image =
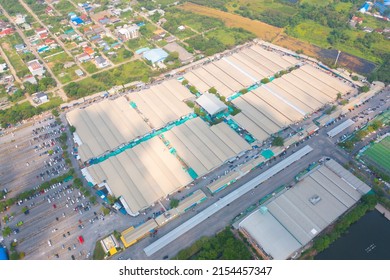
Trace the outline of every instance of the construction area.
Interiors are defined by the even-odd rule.
[[[372,189],[332,159],[330,159],[308,173],[295,185],[261,206],[240,222],[238,226],[256,248],[272,259],[286,259],[294,257],[299,251],[303,247],[307,244],[316,236],[357,203],[361,196],[367,193]]]

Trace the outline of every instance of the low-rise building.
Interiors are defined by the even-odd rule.
[[[95,63],[98,68],[103,68],[109,65],[109,63],[106,59],[101,56],[97,56],[96,58],[95,56]]]
[[[90,60],[91,58],[88,54],[84,53],[81,54],[76,57],[79,62],[82,63]]]
[[[125,25],[122,27],[115,30],[115,32],[119,39],[123,42],[124,42],[131,39],[138,38],[139,36],[139,26],[138,26],[135,24],[129,26]]]
[[[154,64],[157,63],[162,62],[168,57],[168,53],[164,51],[165,50],[159,48],[155,48],[147,51],[143,53],[143,57],[149,61]]]
[[[29,61],[27,64],[27,66],[33,76],[43,76],[45,72],[45,70],[44,68],[36,58],[35,60]]]

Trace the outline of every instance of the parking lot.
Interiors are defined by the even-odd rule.
[[[91,232],[99,232],[93,226],[104,224],[105,217],[100,212],[100,204],[93,205],[76,189],[69,183],[59,183],[51,186],[49,190],[40,192],[24,201],[19,205],[14,205],[7,213],[9,216],[9,221],[6,226],[10,227],[12,232],[10,236],[5,239],[8,241],[17,240],[17,251],[26,253],[26,259],[86,259],[91,258],[91,251],[96,240],[95,238],[89,238]],[[25,207],[29,209],[27,213],[24,213]],[[9,215],[14,212],[13,216]]]
[[[62,150],[60,145],[58,139],[64,129],[60,125],[56,123],[53,117],[48,117],[44,119],[36,122],[29,126],[0,137],[0,185],[0,189],[8,189],[8,197],[12,197],[23,191],[27,190],[53,178],[65,173],[68,169],[62,156]]]

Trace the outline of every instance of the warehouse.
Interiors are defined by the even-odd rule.
[[[86,168],[86,170],[92,179],[91,183],[98,184],[105,184],[110,193],[117,197],[121,196],[127,205],[125,206],[131,215],[137,215],[140,210],[148,207],[159,199],[164,197],[189,184],[192,180],[190,176],[184,170],[179,162],[159,138],[155,137],[151,139],[123,152],[100,163]]]
[[[134,92],[127,95],[130,100],[134,103],[138,109],[149,121],[153,128],[158,129],[175,120],[179,119],[184,116],[189,115],[193,111],[182,101],[192,97],[188,90],[177,81],[169,81],[138,92]]]
[[[151,219],[135,228],[131,227],[121,232],[121,239],[125,247],[126,248],[127,248],[134,244],[154,231],[158,226],[154,219]]]
[[[234,172],[220,178],[211,184],[207,187],[212,194],[215,194],[221,191],[227,187],[227,186],[236,181],[239,176],[240,178],[240,174],[238,171],[234,171]]]
[[[267,255],[274,259],[286,259],[291,257],[316,236],[354,205],[362,196],[370,190],[368,186],[352,175],[332,159],[310,173],[294,186],[262,206],[239,223],[239,227],[243,233],[249,237],[251,241]],[[342,172],[348,172],[344,174],[340,176]]]
[[[171,130],[164,133],[165,138],[176,151],[179,156],[184,160],[186,164],[194,170],[199,177],[209,172],[243,151],[250,149],[250,145],[224,123],[221,123],[210,127],[203,121],[199,118],[194,118],[179,126],[175,127]],[[233,141],[234,144],[230,145]],[[213,132],[217,130],[219,132]]]
[[[179,214],[182,214],[191,209],[200,203],[207,199],[207,197],[203,191],[199,189],[199,190],[194,191],[194,192],[185,198],[181,201],[180,202],[177,208],[176,208]]]
[[[79,147],[79,156],[83,162],[87,160],[98,156],[136,138],[144,135],[148,133],[150,129],[139,114],[131,107],[124,96],[114,100],[106,100],[92,105],[84,109],[76,109],[67,113],[66,117],[70,125],[76,126],[76,138],[81,140]]]

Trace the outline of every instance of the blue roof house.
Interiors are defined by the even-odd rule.
[[[155,48],[147,51],[143,53],[143,57],[153,63],[153,64],[164,61],[168,56],[168,53],[164,51],[165,50],[159,48]]]

